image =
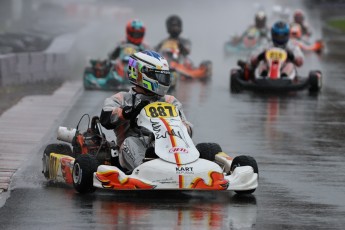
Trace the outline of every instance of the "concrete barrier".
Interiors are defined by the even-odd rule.
[[[54,39],[51,45],[43,52],[20,53],[12,54],[0,55],[0,87],[5,86],[18,85],[28,83],[32,83],[46,81],[53,79],[65,79],[68,75],[70,67],[68,62],[68,58],[71,50],[74,44],[75,38],[75,34],[65,34]]]

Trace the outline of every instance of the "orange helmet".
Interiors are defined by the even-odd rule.
[[[128,41],[136,45],[140,45],[142,43],[145,33],[146,28],[145,27],[142,21],[138,20],[139,19],[135,19],[129,21],[126,26],[126,36]]]

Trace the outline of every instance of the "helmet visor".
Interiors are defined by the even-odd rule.
[[[282,45],[286,45],[287,41],[288,43],[289,38],[289,34],[287,33],[281,33],[279,34],[273,34],[272,39],[275,44]]]
[[[167,86],[171,85],[170,84],[171,78],[170,72],[166,70],[163,70],[151,69],[148,68],[141,72],[145,74],[150,78],[156,80],[161,84]]]
[[[138,31],[130,31],[129,33],[130,37],[135,38],[143,38],[144,36],[144,32]]]

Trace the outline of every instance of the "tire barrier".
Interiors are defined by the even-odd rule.
[[[69,55],[75,40],[75,36],[72,34],[67,34],[56,38],[48,48],[43,52],[15,53],[0,55],[0,87],[4,86],[19,85],[23,84],[47,81],[51,79],[60,79],[62,80],[66,78],[69,72],[70,67],[68,61]]]

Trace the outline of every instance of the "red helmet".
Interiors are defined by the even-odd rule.
[[[126,36],[128,41],[136,45],[140,45],[142,43],[145,33],[145,27],[142,21],[138,20],[139,19],[135,19],[129,21],[126,26]]]
[[[295,22],[301,24],[304,22],[304,17],[305,19],[304,12],[301,10],[299,9],[295,11],[293,15],[294,21]]]

